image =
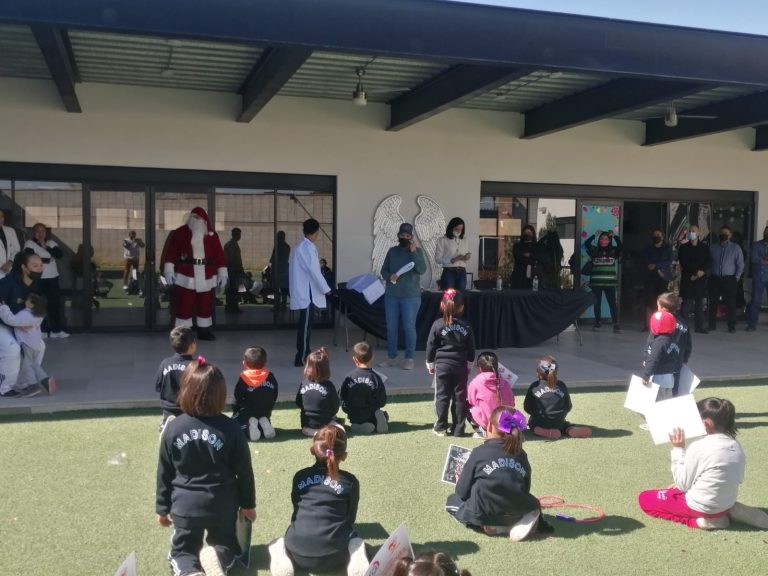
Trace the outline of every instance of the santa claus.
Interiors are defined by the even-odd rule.
[[[215,301],[214,288],[223,290],[228,280],[225,256],[219,237],[212,228],[206,211],[198,206],[191,211],[186,224],[174,230],[168,242],[162,261],[164,277],[169,286],[174,286],[174,295],[176,319],[175,326],[193,326],[192,316],[195,311],[199,340],[215,340],[211,331],[213,310]]]

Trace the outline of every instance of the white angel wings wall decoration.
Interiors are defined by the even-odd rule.
[[[442,267],[434,260],[438,238],[445,233],[446,225],[445,217],[438,203],[428,196],[419,195],[416,200],[420,210],[414,221],[415,232],[424,252],[430,274],[422,276],[421,285],[426,288],[436,288]],[[400,211],[402,200],[401,196],[394,194],[385,198],[376,209],[374,216],[373,228],[374,244],[372,256],[372,273],[379,275],[388,250],[397,244],[397,235],[399,227],[405,220]]]

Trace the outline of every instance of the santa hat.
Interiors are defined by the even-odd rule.
[[[214,231],[210,223],[208,215],[206,211],[201,207],[196,207],[191,210],[191,215],[195,215],[205,222],[207,227],[208,233],[209,235],[213,235]]]
[[[663,334],[673,334],[676,329],[676,320],[673,314],[664,310],[653,313],[650,319],[650,329],[652,333],[656,335]]]

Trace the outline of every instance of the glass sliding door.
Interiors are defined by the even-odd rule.
[[[5,223],[14,227],[21,235],[31,239],[31,228],[37,223],[43,223],[48,229],[48,237],[58,244],[64,255],[56,261],[62,298],[61,303],[63,327],[83,327],[86,312],[85,305],[90,297],[90,291],[84,290],[83,275],[83,195],[81,183],[26,181],[15,181],[12,197],[7,194],[7,189],[2,189],[2,209],[10,211]]]
[[[225,254],[234,255],[239,247],[243,270],[239,271],[234,263],[228,261],[228,271],[230,275],[229,294],[230,307],[226,306],[227,298],[225,294],[225,312],[217,316],[217,325],[272,325],[275,319],[272,309],[274,304],[269,265],[274,237],[274,227],[275,197],[274,190],[229,188],[217,188],[215,192],[216,220],[216,229],[225,248]],[[235,244],[226,245],[232,240],[232,233],[235,228],[240,229],[240,240]]]
[[[105,185],[93,185],[90,189],[90,239],[93,257],[91,289],[92,325],[96,327],[141,327],[147,324],[146,299],[147,288],[150,278],[147,269],[147,234],[146,215],[147,189],[141,186]]]

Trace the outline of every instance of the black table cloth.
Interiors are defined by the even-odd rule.
[[[594,304],[594,295],[590,292],[555,290],[528,291],[524,290],[484,291],[469,291],[464,293],[465,307],[464,317],[474,329],[477,348],[493,349],[511,347],[520,348],[534,346],[555,336],[577,320],[585,310]],[[370,306],[361,294],[341,287],[337,293],[341,313],[361,329],[381,339],[386,339],[386,324],[383,297]],[[421,305],[417,318],[417,350],[424,350],[431,325],[440,314],[439,307],[442,296],[441,292],[423,292]],[[404,342],[401,333],[400,342]]]

